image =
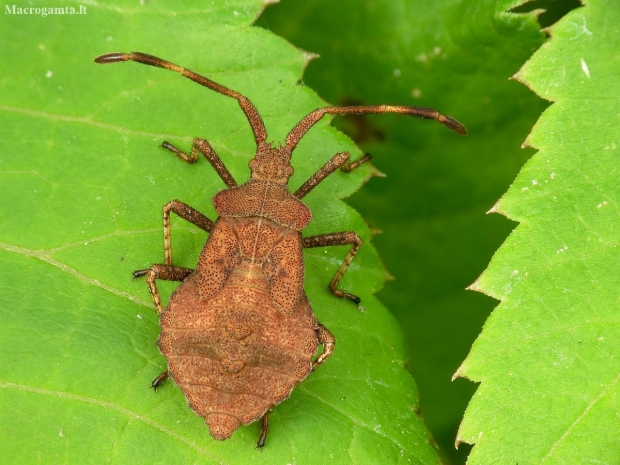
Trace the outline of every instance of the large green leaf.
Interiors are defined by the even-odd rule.
[[[490,317],[471,352],[459,370],[459,374],[481,383],[465,415],[458,439],[475,444],[468,464],[551,464],[620,463],[620,389],[619,385],[620,347],[620,256],[618,247],[620,191],[620,128],[618,124],[620,105],[620,54],[617,44],[620,11],[615,1],[587,0],[586,6],[570,13],[550,29],[551,38],[520,71],[517,78],[553,104],[543,114],[526,142],[540,151],[525,165],[515,182],[493,209],[521,223],[494,257],[492,263],[473,287],[503,301]]]
[[[385,274],[369,240],[371,232],[355,211],[339,200],[355,191],[372,172],[370,164],[350,174],[336,173],[306,199],[315,215],[305,234],[355,229],[367,241],[341,286],[363,297],[365,313],[330,295],[325,286],[346,254],[346,248],[307,252],[307,291],[319,319],[338,337],[335,355],[272,413],[269,440],[262,453],[254,450],[259,426],[242,427],[228,442],[216,442],[209,437],[204,422],[189,409],[179,388],[168,382],[156,395],[149,388],[150,381],[166,367],[154,344],[160,329],[144,281],[131,281],[131,271],[162,261],[161,206],[175,197],[214,217],[211,197],[224,185],[204,160],[190,167],[157,147],[164,138],[188,150],[195,135],[208,138],[238,180],[245,180],[254,147],[250,130],[236,103],[173,73],[133,63],[98,66],[91,61],[102,52],[139,50],[167,58],[204,74],[249,96],[263,115],[272,139],[278,141],[308,111],[325,103],[298,82],[308,57],[271,33],[249,26],[264,6],[259,0],[176,2],[174,8],[155,2],[88,3],[85,15],[1,15],[0,139],[4,143],[0,163],[1,202],[0,257],[1,308],[0,347],[4,357],[0,377],[1,461],[8,463],[282,463],[438,463],[427,431],[416,414],[417,394],[413,380],[404,368],[404,349],[398,324],[371,294],[382,286]],[[330,128],[326,120],[310,132],[294,154],[294,189],[336,152],[350,150],[356,158],[362,154],[347,137]],[[176,264],[192,267],[207,235],[177,218],[173,222],[173,246]],[[159,288],[167,296],[175,286],[165,282]]]
[[[484,215],[499,198],[533,150],[519,147],[547,103],[510,78],[544,41],[534,14],[511,14],[504,12],[518,1],[441,0],[413,1],[306,0],[302,2],[287,0],[268,8],[259,21],[301,47],[322,56],[311,62],[303,80],[332,102],[396,103],[431,106],[464,122],[470,134],[461,139],[426,121],[414,124],[395,118],[369,118],[345,126],[374,157],[373,162],[388,177],[372,179],[351,201],[373,225],[385,232],[374,239],[388,269],[395,278],[378,295],[396,315],[405,332],[411,369],[419,386],[423,417],[441,448],[445,460],[463,461],[468,448],[461,445],[461,457],[454,456],[454,443],[459,422],[475,386],[463,380],[450,381],[496,301],[464,289],[476,279],[515,224],[497,215]]]

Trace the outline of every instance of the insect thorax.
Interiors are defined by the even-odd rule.
[[[225,217],[264,217],[280,225],[300,232],[309,222],[312,217],[310,209],[290,193],[286,185],[261,180],[252,179],[240,186],[227,189],[216,194],[213,200],[216,209],[219,215]]]

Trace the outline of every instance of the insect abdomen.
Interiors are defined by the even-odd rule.
[[[260,418],[270,409],[288,397],[295,385],[302,381],[311,371],[312,358],[317,350],[318,342],[315,330],[317,324],[303,290],[293,311],[287,316],[274,306],[268,277],[261,267],[244,260],[230,273],[225,284],[218,293],[207,299],[200,298],[196,284],[196,273],[188,278],[174,293],[160,320],[162,330],[158,342],[161,351],[167,357],[169,374],[183,390],[192,409],[206,421],[212,436],[218,439],[226,439],[242,424],[248,424]]]

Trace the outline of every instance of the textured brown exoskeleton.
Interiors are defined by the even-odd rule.
[[[321,108],[311,112],[292,129],[283,145],[274,146],[269,141],[262,119],[253,104],[242,95],[193,72],[158,58],[141,53],[109,53],[94,59],[98,63],[133,61],[174,71],[206,87],[237,100],[252,128],[257,148],[255,156],[249,163],[251,178],[240,187],[207,141],[195,138],[190,156],[164,141],[162,145],[188,163],[195,163],[200,153],[209,161],[228,188],[215,195],[213,201],[219,217],[215,223],[191,207],[177,200],[170,201],[163,209],[165,261],[134,273],[135,277],[145,276],[160,319],[162,330],[157,345],[168,360],[168,369],[152,382],[154,389],[169,375],[181,387],[192,409],[204,419],[212,436],[219,440],[228,439],[241,423],[246,425],[262,418],[262,428],[258,446],[263,447],[267,432],[267,417],[270,410],[289,396],[293,388],[331,355],[335,342],[333,335],[317,321],[303,289],[304,279],[303,248],[350,245],[351,249],[328,286],[335,296],[359,303],[359,298],[338,288],[338,284],[362,242],[357,233],[349,231],[302,237],[301,231],[311,220],[311,211],[300,200],[335,170],[350,171],[369,159],[368,155],[351,164],[349,152],[337,153],[293,194],[287,188],[288,179],[294,172],[289,159],[301,137],[326,114],[397,113],[437,120],[458,133],[466,134],[465,128],[453,119],[426,108],[378,105]],[[211,234],[194,270],[173,265],[170,236],[170,215],[171,211]],[[157,279],[183,282],[170,298],[169,304],[164,310],[156,285]],[[313,362],[319,343],[324,347],[322,352]]]

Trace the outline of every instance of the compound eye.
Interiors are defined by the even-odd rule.
[[[249,161],[248,166],[250,169],[250,170],[254,171],[257,168],[258,164],[257,160],[254,158]]]
[[[294,170],[292,166],[288,165],[285,169],[285,173],[288,178],[294,174]]]

